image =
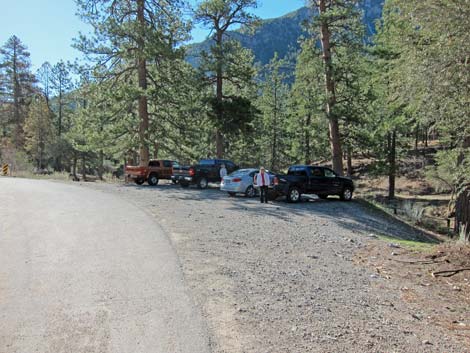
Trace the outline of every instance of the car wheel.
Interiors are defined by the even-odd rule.
[[[318,195],[319,198],[324,200],[328,198],[328,195]]]
[[[188,188],[189,186],[189,184],[187,183],[180,182],[181,187],[184,188]]]
[[[301,193],[299,189],[299,188],[294,186],[289,189],[287,197],[288,202],[295,203],[299,202],[301,198]]]
[[[353,192],[351,188],[347,187],[345,188],[344,188],[340,196],[340,199],[344,201],[350,201],[352,198]]]
[[[173,179],[172,180],[172,184],[177,184],[177,181]]]
[[[230,197],[233,197],[237,194],[234,192],[228,192],[228,193]]]
[[[147,181],[150,186],[154,186],[158,184],[159,180],[158,175],[156,174],[151,174],[148,179],[148,181]]]
[[[199,179],[198,184],[198,188],[202,189],[206,189],[208,186],[208,182],[206,178],[204,177],[203,177]]]
[[[144,180],[138,179],[136,179],[135,182],[137,185],[142,185],[144,182]]]
[[[245,196],[251,198],[255,197],[256,195],[256,191],[253,186],[249,185],[245,192]]]

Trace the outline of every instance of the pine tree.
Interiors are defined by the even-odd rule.
[[[302,42],[300,51],[297,57],[297,62],[295,70],[295,80],[292,89],[290,99],[290,112],[291,118],[289,122],[289,129],[292,135],[291,150],[291,154],[296,163],[304,163],[309,164],[316,159],[324,159],[329,157],[324,152],[328,150],[328,125],[324,115],[323,107],[325,102],[323,69],[321,56],[321,52],[315,48],[310,39],[307,39]]]
[[[318,10],[318,15],[313,22],[311,29],[315,38],[320,38],[323,55],[326,99],[325,112],[329,122],[329,134],[332,156],[333,168],[338,175],[343,175],[342,146],[341,140],[339,118],[335,107],[337,103],[337,80],[335,76],[335,66],[334,62],[336,49],[342,46],[346,47],[350,45],[355,45],[358,41],[362,42],[364,33],[361,14],[358,10],[359,0],[311,0],[311,5]]]
[[[288,118],[288,108],[289,88],[286,83],[287,77],[283,70],[285,70],[287,65],[287,61],[279,59],[276,53],[273,59],[264,68],[264,81],[261,85],[262,92],[260,97],[258,106],[263,115],[263,126],[261,150],[265,156],[269,156],[268,167],[272,170],[279,170],[285,159],[283,155],[287,149],[287,135],[286,137]]]
[[[56,64],[52,67],[50,79],[50,87],[54,95],[55,101],[54,99],[53,109],[57,116],[57,122],[56,124],[57,134],[60,139],[64,130],[64,119],[65,109],[68,104],[67,94],[73,89],[73,84],[69,69],[70,65],[65,63],[61,60]]]
[[[170,2],[162,0],[140,0],[132,1],[120,0],[111,2],[96,0],[89,1],[83,0],[77,0],[79,12],[83,20],[93,26],[95,33],[94,37],[90,39],[82,35],[76,42],[76,47],[96,61],[96,72],[102,80],[107,80],[113,82],[113,95],[120,89],[126,92],[122,97],[127,99],[129,104],[137,103],[138,127],[140,155],[140,162],[143,166],[148,164],[149,156],[149,123],[148,100],[148,83],[153,82],[153,77],[149,74],[148,65],[157,65],[162,60],[171,59],[175,54],[178,44],[188,36],[189,26],[183,19],[181,9],[184,1],[176,0]]]
[[[52,146],[54,139],[54,135],[51,114],[45,97],[37,93],[33,98],[30,106],[29,113],[24,126],[25,140],[25,149],[31,156],[34,159],[37,169],[40,170],[47,168],[47,162],[51,154],[50,147]]]
[[[216,126],[215,136],[216,142],[216,152],[217,158],[223,158],[224,152],[224,132],[231,131],[226,119],[230,118],[229,113],[250,112],[249,101],[242,97],[229,97],[224,90],[224,82],[227,81],[237,87],[245,85],[253,79],[254,73],[252,56],[247,50],[242,48],[238,42],[227,39],[226,35],[228,30],[234,26],[241,25],[246,29],[253,28],[257,21],[256,17],[249,13],[248,9],[257,7],[257,0],[204,0],[198,6],[195,12],[195,20],[209,28],[213,34],[214,41],[209,53],[202,53],[201,71],[208,75],[207,80],[210,84],[215,84],[215,98],[212,103],[212,108]]]
[[[33,92],[33,86],[35,79],[30,68],[30,54],[27,50],[27,47],[22,43],[18,37],[12,35],[0,50],[1,59],[0,60],[0,85],[2,112],[2,122],[4,135],[8,133],[9,126],[13,124],[13,130],[12,137],[17,149],[23,147],[23,125],[27,115],[27,107],[31,96]]]
[[[50,101],[52,94],[52,67],[50,63],[46,61],[41,66],[38,70],[36,74],[37,79],[39,87],[43,94],[50,109]]]

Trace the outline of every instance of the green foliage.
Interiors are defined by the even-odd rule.
[[[257,123],[257,128],[263,132],[259,137],[257,143],[258,147],[263,154],[261,159],[266,166],[272,170],[279,170],[289,159],[286,153],[289,150],[288,145],[289,141],[288,137],[288,126],[289,114],[288,110],[289,96],[289,88],[286,82],[287,77],[282,71],[287,64],[286,61],[278,58],[276,53],[274,57],[264,68],[264,80],[260,87],[262,92],[259,98],[258,105],[263,114],[262,120]]]
[[[33,92],[33,86],[35,79],[31,72],[30,55],[26,47],[17,36],[13,35],[7,41],[0,49],[0,125],[2,136],[11,138],[15,141],[16,147],[20,148],[24,142],[23,130],[22,127],[28,113],[28,105]]]
[[[25,150],[28,152],[35,162],[36,167],[39,169],[46,169],[49,163],[52,155],[51,148],[54,142],[55,135],[53,130],[52,119],[52,115],[47,104],[46,98],[40,95],[36,95],[33,99],[30,107],[29,114],[24,125],[25,139]]]
[[[430,179],[435,181],[438,187],[445,190],[451,190],[453,194],[458,194],[470,185],[470,150],[459,148],[436,152],[436,166],[429,166],[427,169],[427,175]]]

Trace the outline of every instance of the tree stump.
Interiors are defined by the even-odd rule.
[[[455,230],[465,242],[470,240],[470,187],[469,187],[461,192],[458,197],[456,201],[455,210]]]

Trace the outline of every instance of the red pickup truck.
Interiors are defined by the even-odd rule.
[[[160,179],[172,180],[171,179],[173,172],[173,166],[178,164],[177,162],[169,160],[150,160],[148,166],[125,166],[125,175],[128,180],[133,180],[137,185],[142,185],[146,180],[150,186],[157,185]]]

